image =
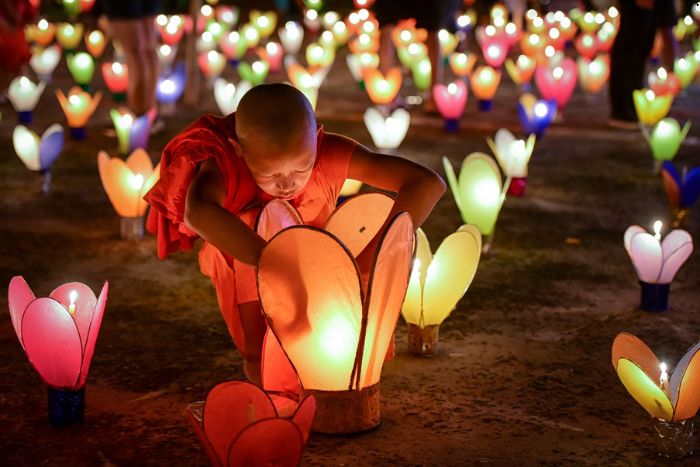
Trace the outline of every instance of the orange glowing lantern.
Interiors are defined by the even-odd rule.
[[[226,60],[223,54],[214,50],[209,50],[211,51],[201,53],[198,58],[198,65],[203,75],[212,83],[216,78],[220,76],[226,65]]]
[[[532,33],[523,36],[520,42],[520,46],[523,53],[531,57],[538,57],[542,55],[547,44],[545,40],[537,33]]]
[[[385,77],[379,70],[367,70],[364,78],[365,88],[369,96],[373,103],[379,105],[391,103],[399,92],[402,81],[402,77],[401,70],[397,67],[393,67],[387,73]]]
[[[455,75],[461,78],[463,78],[471,75],[472,70],[477,60],[477,55],[470,53],[455,52],[449,55],[449,62],[450,68]]]
[[[137,239],[143,237],[144,231],[144,216],[148,203],[142,198],[153,186],[157,182],[160,170],[158,165],[154,168],[148,153],[141,148],[134,150],[125,161],[117,157],[112,158],[104,151],[100,151],[97,160],[100,177],[106,193],[116,212],[121,218],[121,238],[126,239]]]
[[[519,55],[515,62],[510,58],[506,60],[505,67],[508,74],[515,84],[522,86],[528,86],[535,71],[536,65],[536,61],[527,55]]]
[[[584,91],[593,94],[599,92],[608,80],[610,70],[609,67],[609,56],[605,54],[597,57],[593,60],[583,57],[579,57],[577,62],[579,75],[579,81],[581,86]]]
[[[579,54],[584,57],[590,59],[594,58],[597,55],[600,48],[600,42],[595,34],[591,33],[583,33],[576,39],[575,44],[576,49]]]
[[[53,41],[56,30],[56,26],[44,19],[41,19],[36,25],[32,24],[27,26],[25,29],[25,35],[28,41],[33,41],[43,47],[48,46]]]
[[[261,254],[257,272],[258,289],[262,308],[272,331],[297,372],[304,394],[316,396],[317,410],[313,431],[327,433],[348,433],[367,430],[380,422],[379,380],[381,371],[408,284],[413,243],[413,225],[408,213],[401,213],[392,218],[381,233],[368,279],[364,281],[354,259],[370,242],[385,223],[394,201],[384,195],[374,193],[359,195],[349,199],[331,216],[325,230],[300,226],[293,226],[283,230],[271,239]]]
[[[263,47],[258,47],[257,52],[260,58],[268,63],[270,68],[270,71],[274,73],[280,71],[282,64],[282,60],[284,56],[284,50],[280,44],[276,42],[270,41]]]
[[[398,22],[396,26],[392,30],[392,40],[396,48],[406,47],[410,44],[416,42],[425,42],[428,36],[427,30],[425,29],[415,27],[416,23],[416,19],[406,19]]]
[[[91,32],[85,36],[85,41],[86,47],[89,53],[95,58],[99,58],[102,54],[106,46],[106,40],[104,34],[100,30],[96,29]]]
[[[479,109],[483,111],[491,110],[493,97],[495,94],[501,79],[501,73],[490,66],[485,65],[477,68],[472,75],[471,86],[474,95],[478,100]]]
[[[348,42],[348,46],[352,54],[359,54],[364,52],[377,53],[379,49],[379,41],[377,35],[371,35],[366,33],[362,33],[356,38]]]
[[[93,96],[78,87],[72,87],[67,96],[59,89],[55,92],[60,105],[66,117],[70,131],[71,137],[76,140],[80,140],[84,139],[86,134],[85,129],[88,120],[95,110],[101,99],[102,95],[99,91]]]

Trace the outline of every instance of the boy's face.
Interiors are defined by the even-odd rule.
[[[266,193],[280,199],[291,199],[297,196],[302,190],[311,177],[316,159],[316,131],[307,131],[286,147],[282,148],[271,142],[269,136],[253,135],[239,142],[240,150],[256,184]]]

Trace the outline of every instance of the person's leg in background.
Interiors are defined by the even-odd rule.
[[[149,64],[145,59],[146,36],[141,19],[114,19],[110,21],[111,29],[115,38],[121,45],[125,55],[129,78],[129,83],[127,93],[127,102],[131,111],[140,116],[145,113],[150,109],[149,104],[145,98],[145,88],[147,80],[150,80]]]

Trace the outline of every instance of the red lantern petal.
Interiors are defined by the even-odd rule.
[[[306,445],[311,430],[316,411],[316,401],[314,396],[307,396],[301,403],[292,417],[293,420],[300,430],[303,436],[303,441]]]
[[[18,338],[23,345],[22,341],[21,326],[22,317],[28,305],[36,299],[32,291],[22,276],[14,276],[10,282],[8,289],[8,304],[12,323]]]
[[[303,449],[302,435],[299,429],[294,423],[287,419],[275,418],[276,419],[261,420],[246,428],[236,439],[232,445],[227,457],[229,466],[251,467],[264,466],[294,467],[299,465]]]

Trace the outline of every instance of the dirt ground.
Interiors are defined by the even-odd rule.
[[[606,93],[588,98],[577,91],[563,122],[551,128],[534,150],[525,198],[507,198],[497,226],[493,254],[482,261],[470,290],[441,328],[439,356],[426,360],[406,353],[406,324],[400,319],[396,332],[398,356],[386,365],[382,376],[382,425],[367,434],[343,437],[312,436],[304,454],[302,465],[654,465],[660,463],[654,451],[653,422],[624,390],[610,364],[610,346],[616,333],[627,330],[645,340],[663,359],[674,363],[700,336],[700,258],[695,252],[672,284],[670,312],[657,314],[639,311],[639,284],[622,244],[623,231],[632,223],[649,227],[654,219],[669,219],[660,177],[653,173],[650,152],[640,133],[607,129]],[[109,300],[87,384],[85,423],[69,429],[50,428],[46,416],[46,390],[19,347],[8,312],[0,312],[0,464],[5,465],[206,465],[208,461],[182,413],[185,404],[201,399],[218,382],[243,379],[240,357],[231,342],[218,311],[213,288],[198,270],[195,252],[175,254],[163,262],[157,259],[152,235],[141,241],[119,240],[119,220],[100,185],[95,157],[101,148],[116,154],[116,140],[101,133],[111,125],[106,114],[112,104],[107,96],[92,120],[86,142],[68,142],[55,167],[51,194],[39,195],[39,176],[28,171],[14,154],[10,136],[16,120],[10,105],[3,106],[0,133],[0,309],[7,310],[5,289],[13,275],[23,275],[39,297],[63,282],[80,280],[97,290],[106,279],[110,282]],[[440,119],[414,108],[410,133],[397,153],[443,173],[440,160],[446,154],[455,165],[473,151],[490,152],[484,138],[503,126],[520,133],[515,107],[517,88],[505,77],[491,113],[479,113],[471,98],[459,134],[445,134]],[[339,132],[372,145],[360,116],[370,101],[352,82],[340,55],[319,97],[318,115],[327,130]],[[671,115],[695,124],[676,160],[681,164],[700,165],[700,90],[697,85],[676,100]],[[168,139],[203,112],[217,112],[211,91],[203,87],[199,108],[178,107],[178,114],[167,117],[167,130],[151,139],[150,152],[155,161]],[[462,223],[451,194],[446,193],[424,226],[434,248]],[[67,91],[70,81],[63,64],[41,98],[35,130],[65,120],[53,95],[57,86]],[[700,211],[693,209],[689,231],[697,238],[700,233]],[[579,238],[581,244],[567,244],[566,238]],[[283,80],[279,73],[267,81]]]

